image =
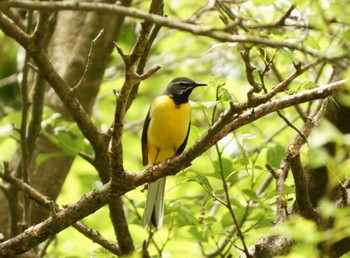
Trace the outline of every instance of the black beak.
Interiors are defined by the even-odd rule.
[[[193,86],[197,87],[200,86],[207,86],[207,84],[201,83],[197,83]]]

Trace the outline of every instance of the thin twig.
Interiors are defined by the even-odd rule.
[[[18,76],[18,74],[16,73],[14,74],[13,74],[4,78],[0,79],[0,88],[1,88],[14,83],[17,82]]]
[[[26,54],[24,64],[21,86],[22,113],[20,130],[21,148],[21,161],[19,166],[21,167],[21,177],[25,183],[29,184],[29,172],[30,156],[29,151],[27,134],[28,120],[28,110],[30,105],[28,95],[28,84],[29,68],[26,64],[29,60],[29,56],[27,52]],[[25,195],[23,201],[24,205],[23,210],[23,224],[27,224],[30,223],[30,202]]]
[[[286,201],[284,196],[284,192],[285,188],[284,187],[285,181],[287,177],[289,168],[289,163],[287,162],[287,158],[283,158],[280,163],[280,165],[276,172],[278,176],[276,180],[276,186],[277,202],[276,207],[277,205],[275,224],[278,224],[284,221],[286,217],[285,211],[287,206],[286,205]]]
[[[88,227],[81,222],[77,222],[71,226],[74,228],[82,234],[89,238],[90,239],[94,242],[98,243],[98,244],[114,254],[121,256],[121,253],[119,248],[118,245],[112,242],[107,240],[108,239],[103,238],[99,232]]]
[[[241,223],[239,223],[233,210],[233,208],[231,204],[231,200],[229,192],[229,183],[227,183],[225,175],[222,160],[222,152],[219,148],[219,146],[216,142],[215,147],[218,158],[219,164],[219,168],[218,168],[221,178],[223,186],[226,202],[222,201],[221,200],[217,198],[229,211],[233,220],[238,236],[240,239],[243,246],[244,253],[245,253],[247,257],[251,257],[249,252],[246,244],[244,235],[241,230],[242,224],[244,220],[243,219]],[[220,99],[219,98],[219,87],[217,87],[216,94],[216,100]],[[212,115],[212,121],[214,121],[214,117],[216,116],[216,108],[215,108]],[[242,149],[243,149],[237,141],[238,144],[242,151]]]
[[[299,134],[301,138],[302,137],[305,141],[306,143],[307,141],[307,140],[305,136],[306,135],[302,135],[304,134],[296,127],[283,115],[281,111],[278,111],[276,112],[280,118],[282,118],[285,123]]]
[[[45,242],[45,243],[41,249],[39,250],[38,257],[43,258],[41,257],[45,257],[46,253],[46,251],[52,242],[55,238],[55,236],[54,236],[50,238]]]
[[[97,36],[91,41],[90,46],[89,52],[88,54],[87,61],[83,74],[78,83],[74,86],[72,88],[73,91],[77,90],[81,85],[85,83],[86,79],[86,75],[91,72],[92,61],[94,57],[94,52],[96,44],[96,41],[100,39],[103,35],[104,31],[104,29],[101,29]]]
[[[250,56],[250,49],[244,49],[244,50],[240,52],[243,60],[245,64],[246,72],[246,77],[249,83],[252,87],[248,94],[248,99],[251,99],[252,94],[254,93],[258,93],[261,91],[262,87],[262,85],[261,84],[256,82],[254,78],[253,72],[257,69],[251,65]]]
[[[271,99],[279,93],[287,89],[287,88],[290,84],[296,78],[308,70],[321,63],[323,61],[319,60],[315,60],[303,66],[297,66],[295,72],[293,73],[289,76],[283,81],[278,84],[265,94],[261,96],[254,96],[251,100],[249,104],[251,106],[255,106],[262,103],[266,102]]]
[[[44,104],[45,86],[45,81],[43,77],[39,74],[37,74],[35,82],[34,82],[32,98],[31,113],[31,119],[29,123],[28,130],[28,148],[29,152],[30,160],[32,160],[34,150],[36,146],[36,142],[40,134],[42,117]]]

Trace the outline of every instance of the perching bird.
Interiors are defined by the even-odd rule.
[[[180,77],[172,80],[162,95],[155,98],[150,107],[144,123],[142,134],[142,147],[143,165],[153,165],[163,161],[175,155],[182,153],[186,145],[190,129],[191,109],[189,102],[189,96],[193,89],[199,86],[204,86],[207,84],[197,83],[190,79],[184,77]],[[164,194],[166,179],[164,177],[154,182],[148,184],[148,192],[142,222],[143,227],[146,228],[152,223],[158,229],[162,227],[164,211]]]

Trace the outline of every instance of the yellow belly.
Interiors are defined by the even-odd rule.
[[[155,99],[152,105],[150,113],[150,122],[147,135],[148,141],[149,164],[154,164],[169,158],[174,155],[177,150],[185,140],[189,127],[191,111],[189,103],[187,103],[176,106],[169,96],[162,95]]]

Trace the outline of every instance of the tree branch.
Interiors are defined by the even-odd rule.
[[[54,203],[35,189],[33,188],[25,182],[9,174],[6,174],[0,171],[0,177],[22,191],[31,199],[40,205],[48,209],[52,209],[52,206],[56,206],[52,212],[56,212],[60,211],[55,203]],[[98,231],[91,229],[79,221],[71,226],[87,237],[113,253],[119,255],[121,255],[119,247],[115,244],[109,241],[102,237]],[[53,215],[54,219],[56,216],[54,213]]]
[[[109,183],[100,189],[93,192],[84,197],[79,201],[69,206],[65,209],[56,213],[55,216],[49,218],[42,222],[27,229],[22,233],[4,242],[0,243],[0,257],[5,257],[12,256],[16,254],[22,253],[32,248],[66,228],[75,223],[79,220],[93,213],[108,203],[111,197],[109,190]]]
[[[82,223],[80,222],[77,222],[71,226],[90,239],[106,249],[107,250],[108,250],[114,254],[120,256],[122,255],[120,250],[118,246],[114,243],[110,241],[109,241],[103,237],[101,235],[99,232],[88,227]]]
[[[228,42],[247,43],[260,44],[274,48],[286,48],[299,51],[316,57],[320,59],[333,60],[341,58],[350,54],[346,53],[343,53],[337,56],[333,53],[329,54],[324,51],[317,51],[313,49],[305,47],[304,43],[297,43],[285,41],[279,41],[261,37],[238,35],[232,35],[225,32],[227,28],[215,28],[205,29],[200,26],[178,20],[171,20],[159,15],[151,14],[138,10],[139,9],[125,7],[118,5],[114,5],[99,3],[93,3],[69,1],[57,2],[34,2],[25,0],[21,1],[17,0],[11,0],[9,1],[1,2],[0,7],[7,8],[11,7],[20,8],[31,10],[48,10],[52,11],[63,10],[75,10],[86,11],[107,12],[119,14],[136,18],[151,22],[162,26],[188,32],[193,34],[207,37],[218,40],[222,42]]]
[[[254,78],[254,77],[253,73],[256,69],[257,68],[251,65],[250,56],[250,49],[244,49],[241,53],[242,58],[245,64],[246,72],[246,77],[249,83],[252,87],[252,88],[248,93],[248,99],[250,99],[250,98],[254,92],[257,93],[258,93],[262,90],[262,86],[261,84],[256,82]]]
[[[271,99],[279,93],[287,89],[291,82],[299,76],[308,70],[314,67],[322,62],[323,61],[317,59],[303,66],[296,66],[296,70],[289,76],[284,80],[278,84],[265,94],[261,96],[251,96],[249,100],[250,100],[247,104],[247,106],[252,107],[253,107],[259,104],[264,103]]]
[[[310,219],[318,222],[318,216],[316,212],[315,212],[313,208],[310,200],[309,195],[307,180],[304,169],[301,162],[300,158],[299,149],[296,154],[294,148],[293,150],[293,145],[290,145],[288,149],[288,160],[290,167],[292,171],[295,184],[296,200],[300,214],[307,219]]]

